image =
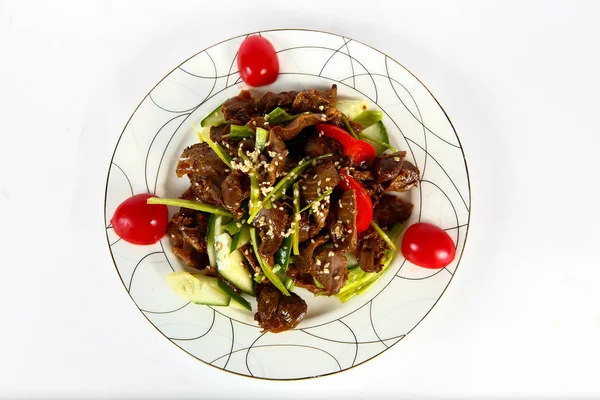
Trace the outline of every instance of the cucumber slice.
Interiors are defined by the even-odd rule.
[[[362,100],[338,100],[336,104],[336,108],[348,117],[348,118],[353,120],[356,117],[368,108],[368,103]]]
[[[220,217],[214,214],[211,214],[209,218],[207,226],[207,230],[205,239],[206,239],[207,254],[209,258],[209,262],[211,266],[216,267],[216,253],[214,248],[214,244],[215,230],[214,232],[215,224],[215,220]]]
[[[201,127],[206,127],[217,126],[225,124],[226,122],[224,115],[222,111],[222,104],[221,104],[207,116],[201,121]]]
[[[231,251],[237,250],[238,249],[244,245],[250,242],[249,226],[245,225],[244,225],[239,232],[238,232],[232,237]]]
[[[361,136],[372,144],[375,149],[377,154],[381,154],[382,153],[389,148],[389,140],[386,128],[381,121],[379,121],[362,131]],[[372,141],[368,140],[372,138]]]
[[[364,111],[354,118],[353,121],[359,123],[363,126],[363,129],[367,128],[372,125],[382,120],[383,116],[382,111],[376,110],[367,110],[369,111]]]
[[[169,273],[171,274],[167,275],[167,281],[170,287],[177,293],[191,302],[197,304],[201,304],[219,306],[226,306],[230,304],[230,296],[218,288],[218,278],[210,277],[200,274],[193,274],[183,271]]]
[[[226,279],[242,291],[254,296],[254,291],[252,283],[252,277],[245,265],[243,256],[239,250],[230,251],[232,242],[231,237],[226,233],[222,233],[215,236],[214,246],[215,245],[218,272]]]
[[[346,257],[347,261],[347,267],[349,270],[359,266],[358,263],[358,261],[356,257],[353,253],[345,253],[344,256]]]
[[[227,284],[220,280],[218,280],[218,285],[220,289],[231,297],[231,301],[229,305],[235,308],[239,308],[236,306],[241,306],[242,308],[252,312],[252,308],[249,302],[240,295],[230,288]]]

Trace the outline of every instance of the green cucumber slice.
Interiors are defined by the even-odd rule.
[[[220,289],[231,297],[231,301],[229,305],[235,308],[239,308],[235,306],[238,305],[247,310],[252,312],[252,308],[249,302],[245,299],[239,294],[229,287],[226,283],[221,280],[218,280],[218,285]]]
[[[216,254],[214,246],[215,228],[215,220],[220,217],[214,214],[210,214],[207,226],[206,238],[205,236],[207,250],[207,254],[209,258],[209,262],[211,266],[216,267]]]
[[[338,100],[336,104],[336,108],[344,114],[350,119],[352,120],[368,108],[368,102],[361,100]]]
[[[225,124],[226,122],[224,115],[222,111],[222,104],[221,104],[207,116],[201,121],[201,127],[206,127],[217,126]]]
[[[368,110],[361,113],[352,121],[359,123],[364,127],[362,128],[365,129],[374,124],[380,121],[382,121],[383,115],[382,111],[376,110]]]
[[[166,278],[170,287],[177,293],[191,302],[197,304],[201,304],[217,306],[226,306],[230,304],[230,296],[218,288],[218,278],[210,277],[200,274],[193,274],[183,271],[169,273]]]
[[[221,275],[235,286],[244,292],[254,296],[254,291],[252,281],[252,277],[244,263],[244,258],[239,250],[230,251],[232,242],[231,237],[226,233],[222,233],[215,236],[214,243],[216,254],[218,271]]]
[[[389,148],[389,140],[386,128],[381,121],[379,121],[364,130],[361,135],[361,139],[363,138],[371,143],[375,149],[377,154],[381,154],[382,153]],[[372,138],[372,141],[368,140]]]
[[[250,238],[249,229],[248,225],[244,225],[235,235],[233,235],[231,247],[231,251],[237,250],[238,249],[248,243],[250,243]]]

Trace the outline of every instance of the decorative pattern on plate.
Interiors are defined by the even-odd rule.
[[[134,246],[118,239],[107,221],[106,230],[110,251],[119,276],[132,299],[148,320],[173,343],[196,358],[217,368],[247,376],[271,379],[299,379],[335,373],[360,364],[376,356],[404,338],[426,316],[442,295],[454,275],[464,248],[470,216],[470,191],[467,168],[458,136],[444,111],[426,87],[404,67],[384,54],[368,46],[343,36],[309,30],[274,30],[257,33],[270,40],[278,51],[282,73],[276,82],[254,92],[279,91],[306,88],[327,88],[336,82],[340,97],[365,98],[384,112],[384,121],[394,146],[407,151],[409,159],[423,172],[421,186],[407,194],[415,206],[410,223],[422,220],[446,228],[457,245],[457,259],[445,269],[431,270],[413,266],[398,253],[391,268],[367,293],[342,304],[335,298],[316,298],[298,288],[309,307],[306,319],[294,330],[278,334],[262,333],[250,313],[232,309],[194,305],[186,302],[168,288],[164,275],[182,267],[171,253],[168,238],[152,246]],[[187,179],[177,179],[174,170],[181,151],[196,140],[192,127],[226,99],[235,95],[244,87],[235,66],[237,50],[247,34],[217,44],[195,55],[176,68],[155,86],[135,110],[118,141],[108,173],[104,217],[108,222],[117,206],[132,194],[148,192],[167,197],[176,197],[188,187]]]

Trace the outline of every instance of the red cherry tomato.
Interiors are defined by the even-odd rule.
[[[356,226],[357,233],[367,230],[369,227],[373,218],[373,207],[371,199],[367,191],[361,183],[357,181],[352,177],[346,174],[343,168],[340,171],[340,187],[345,190],[355,190],[356,194],[356,205],[357,209]]]
[[[277,55],[273,46],[267,39],[257,35],[253,35],[245,39],[240,46],[237,58],[238,69],[242,79],[247,85],[255,87],[266,85],[275,81],[279,73],[279,63]]]
[[[336,140],[342,145],[344,154],[350,157],[353,164],[358,165],[362,164],[371,160],[376,156],[376,152],[373,146],[365,141],[359,140],[354,138],[346,131],[334,125],[328,124],[316,124],[316,128],[318,132],[323,132],[323,134]]]
[[[168,207],[165,205],[151,205],[147,204],[147,199],[155,196],[148,194],[138,194],[127,199],[118,206],[111,220],[111,223],[116,234],[124,240],[130,243],[141,245],[146,245],[155,243],[163,237],[166,231],[168,223]]]
[[[404,234],[401,245],[401,251],[405,258],[410,262],[421,267],[433,269],[441,269],[448,265],[455,257],[456,252],[454,243],[450,236],[442,229],[432,224],[419,222],[409,227]]]

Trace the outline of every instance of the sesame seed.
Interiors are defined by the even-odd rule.
[[[324,110],[324,106],[322,105],[321,105],[317,108],[319,108],[319,110],[323,111]]]
[[[394,161],[399,162],[400,162],[400,157],[394,157]]]
[[[335,256],[335,253],[332,251],[331,250],[328,254],[329,257],[331,257]]]

